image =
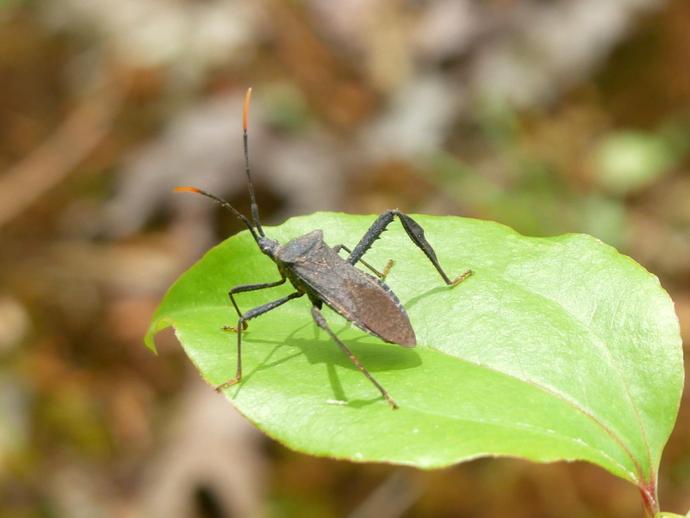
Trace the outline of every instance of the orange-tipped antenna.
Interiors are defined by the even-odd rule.
[[[250,221],[227,201],[223,199],[195,187],[187,186],[179,186],[174,188],[174,191],[179,192],[190,192],[200,194],[213,200],[221,206],[230,211],[247,226],[253,237],[258,244],[258,237]]]
[[[250,102],[251,100],[252,89],[251,87],[247,89],[243,106],[243,130],[246,132],[248,128],[248,115]]]
[[[245,162],[245,170],[246,172],[251,203],[251,211],[252,219],[260,236],[264,236],[265,235],[260,222],[259,215],[258,206],[256,202],[255,194],[250,172],[248,148],[248,123],[249,107],[251,99],[252,89],[251,87],[247,89],[243,106],[243,138]]]

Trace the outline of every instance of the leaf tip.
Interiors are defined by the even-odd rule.
[[[145,335],[144,340],[145,346],[155,354],[157,355],[158,353],[156,346],[154,337],[155,333],[155,331],[150,331]]]
[[[155,354],[158,355],[157,348],[155,342],[155,335],[162,330],[172,325],[172,322],[167,319],[154,319],[151,323],[147,332],[144,338],[144,342],[145,346]]]

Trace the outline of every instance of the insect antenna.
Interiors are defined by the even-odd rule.
[[[260,223],[258,206],[256,200],[253,184],[250,171],[248,147],[248,114],[252,91],[251,87],[247,89],[243,106],[243,140],[245,164],[245,170],[248,182],[248,186],[251,203],[251,211],[252,219],[260,236],[265,236],[264,232]]]
[[[207,197],[213,200],[221,206],[231,212],[247,226],[255,241],[259,242],[259,238],[256,233],[252,224],[245,215],[241,213],[225,200],[195,187],[185,186],[180,186],[173,189],[177,192],[193,192]]]

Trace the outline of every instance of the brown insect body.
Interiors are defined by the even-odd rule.
[[[348,263],[324,242],[322,230],[316,230],[294,239],[275,250],[275,260],[296,289],[307,294],[313,304],[320,308],[322,302],[364,331],[380,338],[385,341],[407,347],[415,347],[416,338],[407,313],[397,297],[385,283]]]

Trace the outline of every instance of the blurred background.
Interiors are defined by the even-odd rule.
[[[383,465],[357,465],[296,454],[260,435],[201,381],[170,333],[158,335],[159,357],[144,348],[142,340],[152,313],[169,284],[213,244],[239,230],[238,223],[206,202],[170,193],[174,185],[195,184],[226,197],[243,210],[248,206],[242,167],[241,102],[246,86],[255,87],[250,126],[253,170],[265,223],[278,223],[290,216],[324,209],[373,214],[394,206],[411,213],[451,214],[496,220],[532,236],[585,231],[620,249],[657,274],[675,301],[686,345],[690,339],[690,8],[688,0],[340,0],[255,0],[0,0],[0,516],[5,517],[438,517],[640,517],[640,497],[634,487],[584,463],[536,465],[521,461],[486,459],[431,473]],[[690,410],[685,403],[661,464],[660,493],[663,510],[685,513],[690,507]]]

